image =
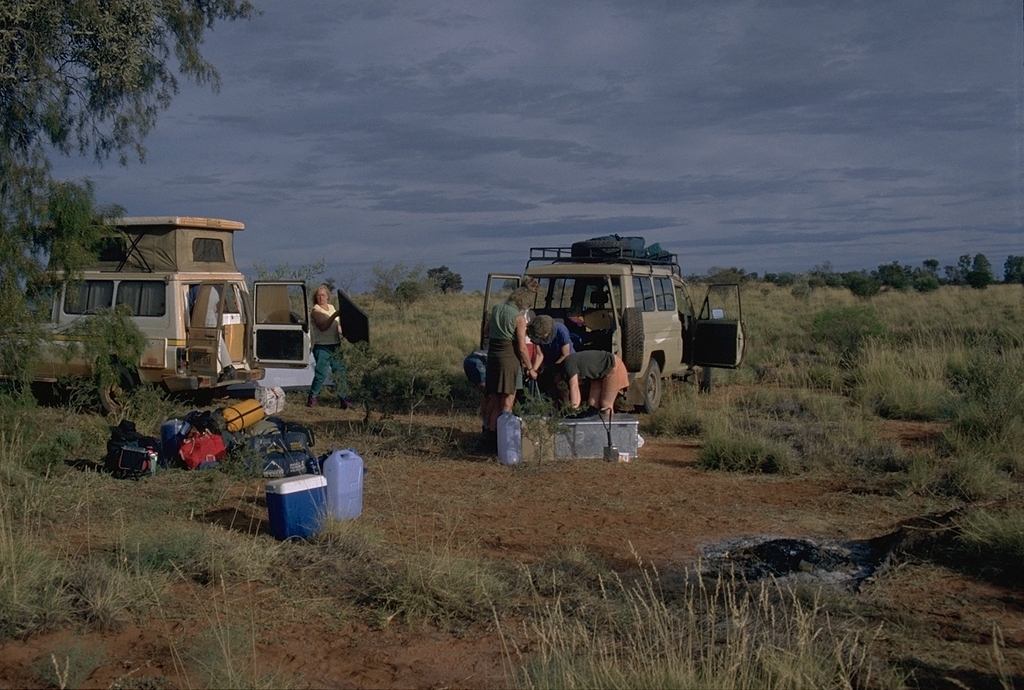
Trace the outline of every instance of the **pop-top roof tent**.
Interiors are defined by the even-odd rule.
[[[102,248],[98,262],[93,268],[103,271],[160,272],[224,272],[237,273],[233,252],[233,234],[244,229],[244,224],[237,221],[208,218],[169,216],[127,217],[111,221],[120,231],[119,236]]]

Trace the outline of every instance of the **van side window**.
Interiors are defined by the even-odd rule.
[[[30,287],[26,289],[25,300],[27,309],[36,319],[48,321],[52,318],[52,312],[54,297],[54,292],[52,288],[48,287]]]
[[[64,307],[63,311],[67,314],[90,314],[104,308],[110,308],[112,304],[114,285],[112,280],[88,280],[67,287],[65,292]]]
[[[166,284],[162,281],[121,281],[118,285],[116,300],[116,304],[126,304],[135,316],[160,317],[166,314]]]
[[[646,312],[655,310],[655,299],[650,279],[647,277],[633,276],[633,288],[635,305],[642,311]]]
[[[192,249],[193,261],[200,262],[204,262],[221,263],[225,262],[224,250],[222,240],[211,238],[194,238],[192,244]]]
[[[658,311],[676,311],[673,285],[671,279],[667,277],[655,278],[655,294]]]

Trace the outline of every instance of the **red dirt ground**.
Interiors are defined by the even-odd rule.
[[[410,460],[396,457],[368,458],[363,517],[399,543],[422,544],[441,539],[476,548],[493,557],[531,562],[561,547],[585,546],[616,569],[635,569],[638,557],[665,573],[695,564],[702,546],[730,537],[761,535],[834,539],[866,539],[889,533],[908,518],[951,507],[918,497],[885,495],[834,475],[768,476],[705,472],[693,467],[699,447],[689,442],[648,442],[630,464],[610,464],[597,460],[555,461],[514,471],[483,458]],[[500,687],[506,685],[501,638],[494,629],[475,629],[458,634],[396,624],[383,626],[361,620],[297,620],[283,599],[244,587],[227,587],[216,602],[196,602],[196,610],[247,610],[260,622],[259,643],[262,673],[273,673],[293,687],[371,688]],[[883,626],[879,642],[891,655],[922,668],[916,680],[928,687],[999,687],[992,651],[992,628],[997,625],[1005,639],[1005,666],[1018,680],[1024,672],[1024,598],[1021,593],[986,584],[941,568],[908,562],[884,573],[857,596],[870,603]],[[169,640],[180,639],[186,622],[159,618],[109,634],[58,632],[0,645],[0,688],[41,687],[29,667],[72,638],[102,645],[108,661],[87,680],[85,687],[144,687],[140,679],[162,677],[163,686],[195,687],[200,683],[176,665]],[[258,502],[244,501],[241,491],[225,498],[221,515],[231,514],[236,525],[266,521],[266,508]],[[933,424],[890,424],[887,433],[909,445],[927,444],[939,431]],[[175,596],[196,599],[189,586],[181,585]]]

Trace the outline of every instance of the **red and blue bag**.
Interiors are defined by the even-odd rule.
[[[227,454],[227,449],[222,435],[206,432],[189,436],[181,442],[178,453],[182,461],[188,469],[205,469],[215,467]]]

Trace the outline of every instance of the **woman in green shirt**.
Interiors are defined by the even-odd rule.
[[[489,337],[485,389],[489,431],[487,436],[492,436],[496,447],[497,420],[502,412],[511,412],[514,405],[518,384],[521,379],[523,369],[529,369],[531,365],[526,343],[526,310],[535,302],[537,284],[533,283],[514,289],[507,301],[493,308],[489,326]]]

